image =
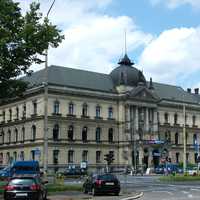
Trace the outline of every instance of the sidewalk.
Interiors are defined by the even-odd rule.
[[[113,200],[120,200],[128,198],[133,199],[139,198],[141,195],[141,193],[137,192],[133,192],[130,194],[121,194],[118,196],[111,196],[111,195],[109,196],[101,195],[93,197],[92,195],[78,194],[79,195],[72,194],[74,195],[69,195],[68,193],[64,194],[65,193],[50,196],[49,195],[48,200],[106,200],[104,199]]]

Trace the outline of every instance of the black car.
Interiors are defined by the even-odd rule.
[[[92,175],[87,178],[83,185],[83,189],[84,193],[91,193],[94,195],[101,193],[112,193],[118,196],[120,192],[120,183],[116,176],[115,175],[106,173],[107,174],[96,175]]]
[[[46,200],[47,198],[47,190],[45,186],[45,185],[47,182],[48,181],[43,182],[39,176],[29,175],[22,175],[18,177],[12,177],[4,188],[4,200]]]

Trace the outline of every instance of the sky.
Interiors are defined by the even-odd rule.
[[[57,49],[49,48],[49,65],[56,65],[86,70],[109,74],[114,68],[118,66],[118,62],[123,56],[125,52],[125,31],[126,33],[126,39],[127,53],[130,59],[135,63],[135,67],[142,70],[147,80],[152,77],[153,81],[163,83],[181,86],[185,89],[188,88],[195,88],[200,87],[200,4],[200,0],[56,0],[49,17],[53,24],[56,24],[65,36],[65,39]],[[41,3],[41,11],[45,16],[53,0],[35,0]],[[34,0],[14,0],[20,2],[20,6],[25,13],[29,8],[29,4]],[[43,65],[38,66],[32,65],[34,71],[43,68]]]

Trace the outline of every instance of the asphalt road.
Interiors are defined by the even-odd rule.
[[[143,197],[140,198],[140,200],[199,200],[200,198],[200,182],[180,183],[162,183],[158,180],[159,176],[119,176],[120,181],[122,186],[122,190],[120,195],[119,197],[115,196],[109,196],[105,195],[101,196],[93,197],[90,195],[85,195],[79,192],[71,192],[63,193],[63,196],[49,196],[48,200],[67,200],[71,199],[76,200],[83,199],[88,200],[86,199],[95,200],[120,200],[127,197],[127,196],[131,196],[131,193],[135,195],[135,192],[142,192],[144,193]],[[78,180],[73,180],[74,184]],[[2,198],[0,198],[0,200],[2,200]]]
[[[191,200],[195,200],[200,199],[200,182],[180,183],[162,183],[159,181],[157,176],[152,176],[144,177],[146,176],[142,177],[128,177],[126,182],[126,187],[127,191],[131,191],[134,190],[138,192],[143,192],[144,194],[142,198],[139,199],[143,200]]]

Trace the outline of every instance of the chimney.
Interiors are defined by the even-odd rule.
[[[194,90],[195,94],[199,94],[199,88],[195,88]]]
[[[187,88],[187,92],[190,93],[191,93],[191,88]]]

